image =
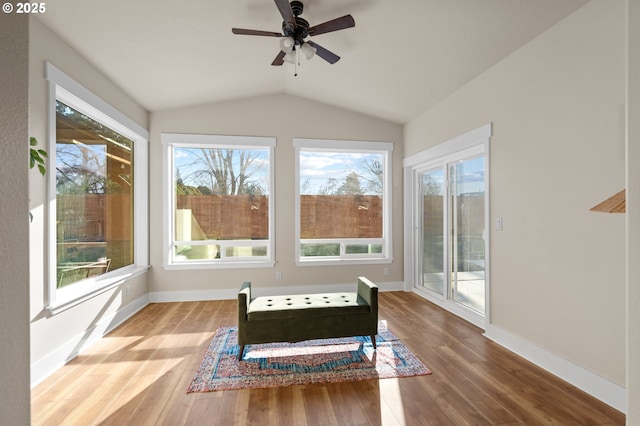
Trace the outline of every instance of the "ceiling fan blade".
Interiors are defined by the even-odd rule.
[[[350,28],[355,26],[355,22],[354,18],[350,15],[345,15],[345,16],[328,21],[314,26],[309,28],[308,33],[311,36],[315,36],[321,34],[335,31],[343,29]]]
[[[256,30],[237,28],[232,28],[233,35],[234,34],[246,35],[265,36],[276,37],[280,37],[284,36],[281,33],[275,32]]]
[[[339,56],[312,41],[308,41],[305,43],[307,43],[313,47],[316,48],[316,54],[331,64],[335,64],[340,58]]]
[[[295,30],[296,26],[296,21],[290,4],[288,0],[274,0],[275,3],[286,25]]]
[[[284,58],[286,54],[284,51],[280,51],[278,55],[276,57],[271,64],[271,65],[275,66],[279,66],[283,65],[284,61]]]

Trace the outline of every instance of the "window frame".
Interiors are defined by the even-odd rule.
[[[161,142],[163,146],[163,264],[164,270],[217,269],[275,267],[275,155],[276,137],[246,136],[231,136],[204,134],[161,133]],[[254,245],[267,246],[267,256],[261,257],[251,257],[247,256],[229,257],[223,256],[219,259],[208,259],[179,262],[175,261],[173,251],[176,244],[175,235],[175,209],[176,203],[174,183],[175,182],[173,156],[173,147],[193,148],[252,149],[268,150],[269,160],[268,176],[269,180],[268,199],[268,232],[269,238],[265,240],[203,240],[187,242],[197,245],[228,245],[227,242],[234,241],[234,246],[245,245]]]
[[[385,142],[293,138],[293,145],[295,152],[295,260],[297,266],[340,265],[387,264],[393,262],[392,241],[392,171],[393,143]],[[383,165],[384,169],[382,203],[383,208],[382,238],[376,239],[367,238],[357,239],[346,238],[338,239],[301,239],[300,200],[300,157],[301,151],[325,152],[364,153],[374,153],[383,154]],[[307,256],[303,257],[301,247],[303,243],[309,244],[314,242],[321,243],[340,243],[340,254],[336,256],[327,256],[317,257]],[[346,253],[346,245],[359,245],[358,243],[368,244],[373,243],[382,245],[382,253],[361,254],[357,253],[351,254]]]
[[[49,158],[47,180],[47,217],[46,228],[48,253],[47,260],[47,273],[45,295],[45,308],[54,315],[110,289],[121,285],[131,278],[147,271],[149,267],[148,238],[148,149],[149,131],[138,124],[50,63],[45,61],[45,76],[48,88],[47,110],[48,124],[47,133]],[[82,280],[82,285],[73,285],[58,289],[56,279],[57,258],[56,213],[56,169],[56,101],[61,102],[130,139],[134,142],[133,155],[134,168],[133,235],[134,250],[132,264],[100,275]]]

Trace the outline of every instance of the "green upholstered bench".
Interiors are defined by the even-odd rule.
[[[313,339],[355,336],[370,336],[374,348],[376,348],[375,337],[377,333],[378,317],[378,287],[365,277],[358,277],[357,282],[357,292],[347,292],[274,296],[251,297],[251,282],[244,282],[238,294],[238,337],[239,351],[238,360],[242,359],[245,345],[276,342],[296,342]]]

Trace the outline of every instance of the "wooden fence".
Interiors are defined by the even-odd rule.
[[[362,195],[346,195],[342,196],[328,195],[302,195],[300,204],[301,239],[334,238],[382,238],[382,198],[378,196]]]
[[[216,195],[178,195],[176,209],[189,211],[192,219],[192,231],[203,234],[198,238],[231,240],[236,239],[268,239],[269,211],[268,213],[268,196],[254,195],[223,196]],[[301,239],[328,238],[382,238],[382,198],[377,196],[363,195],[326,196],[320,195],[302,195],[301,200]],[[58,196],[59,226],[63,227],[67,240],[102,241],[117,233],[116,229],[128,227],[130,215],[129,206],[123,197],[91,194]],[[107,226],[106,213],[109,209],[113,216],[119,216],[118,226]],[[279,208],[294,208],[293,203]]]
[[[376,196],[324,196],[302,195],[301,200],[301,239],[318,238],[382,238],[382,205],[381,198]],[[190,210],[195,222],[208,239],[264,239],[268,237],[268,197],[251,195],[227,196],[193,195],[179,195],[176,208]],[[234,220],[224,220],[230,217]]]
[[[69,194],[65,195],[58,195],[56,199],[56,215],[58,242],[71,241],[87,241],[94,242],[98,241],[127,240],[132,239],[132,199],[130,194]]]
[[[193,224],[191,228],[195,231],[202,232],[204,239],[220,240],[249,239],[268,239],[268,211],[268,197],[257,195],[240,195],[236,196],[216,195],[178,195],[176,209],[190,210]]]
[[[470,194],[458,196],[458,203],[464,207],[460,209],[464,212],[457,215],[457,229],[464,229],[464,233],[481,235],[484,230],[484,215],[477,214],[484,211],[484,194]],[[426,195],[424,198],[423,211],[424,215],[423,230],[425,234],[441,235],[443,231],[443,197]]]
[[[301,239],[328,238],[380,238],[382,234],[382,197],[366,195],[361,196],[303,195],[301,199]],[[257,195],[224,196],[210,195],[179,195],[177,199],[177,209],[190,210],[192,218],[207,239],[268,239],[268,197]],[[58,196],[57,200],[59,229],[65,240],[98,241],[125,238],[117,234],[124,233],[129,229],[131,217],[129,196],[89,194]],[[424,196],[424,233],[437,235],[442,233],[442,196]],[[475,215],[468,217],[459,216],[459,220],[465,220],[466,232],[481,234],[484,229],[484,217]],[[483,210],[484,196],[471,195],[459,198],[472,211]],[[106,221],[106,211],[111,211],[111,222]],[[286,207],[293,209],[292,205]]]

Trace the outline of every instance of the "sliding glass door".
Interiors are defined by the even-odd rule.
[[[445,256],[444,201],[445,189],[443,168],[438,168],[419,173],[419,181],[422,207],[421,222],[421,255],[421,285],[427,289],[441,296],[445,295]]]
[[[405,274],[412,282],[415,291],[431,301],[479,326],[484,327],[490,306],[486,297],[488,290],[488,203],[488,148],[491,126],[487,125],[469,133],[417,154],[404,160],[406,209],[409,214],[406,218],[405,237],[411,254],[405,258]]]
[[[448,164],[449,176],[449,204],[450,218],[449,222],[451,247],[450,254],[451,259],[450,280],[450,299],[481,314],[485,312],[485,242],[484,238],[485,224],[485,184],[484,180],[485,172],[484,168],[485,160],[484,156],[480,156]]]
[[[418,213],[419,222],[417,228],[419,236],[417,248],[418,286],[448,303],[456,303],[481,315],[485,313],[485,241],[484,237],[485,225],[485,156],[476,156],[445,161],[436,167],[418,171],[417,182],[419,188]]]

